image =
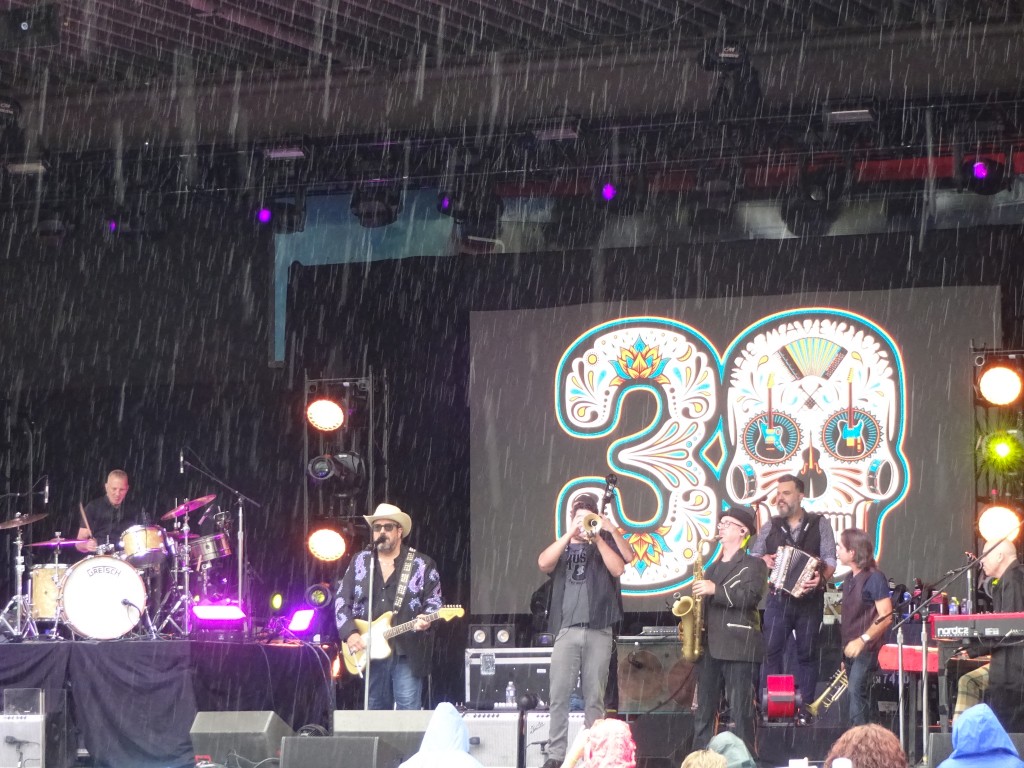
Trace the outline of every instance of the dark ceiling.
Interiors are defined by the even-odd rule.
[[[486,0],[109,0],[77,0],[61,4],[3,0],[7,23],[0,33],[0,69],[4,86],[22,103],[25,130],[52,151],[136,146],[148,142],[185,145],[245,142],[287,134],[336,135],[408,130],[447,131],[472,124],[500,127],[532,117],[564,113],[612,116],[698,111],[712,101],[718,81],[696,63],[704,41],[718,37],[742,41],[760,77],[765,103],[779,105],[866,94],[882,100],[1017,92],[1021,82],[1023,0],[759,0]]]

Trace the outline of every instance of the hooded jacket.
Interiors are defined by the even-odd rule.
[[[746,746],[740,738],[730,731],[723,731],[712,738],[708,745],[708,749],[724,757],[728,768],[755,768],[755,763]]]
[[[958,717],[954,725],[952,735],[953,753],[937,768],[1024,768],[1024,762],[1020,758],[1012,741],[989,706],[985,704],[980,704],[971,707]]]
[[[442,765],[446,768],[483,768],[480,762],[468,754],[469,748],[468,728],[461,715],[451,703],[443,702],[436,707],[425,731],[419,751],[408,760],[401,764],[400,768],[438,768]]]

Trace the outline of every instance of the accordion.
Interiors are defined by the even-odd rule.
[[[800,586],[801,582],[813,576],[820,564],[820,560],[794,547],[788,546],[780,546],[775,555],[775,563],[769,575],[769,583],[774,589],[784,591],[795,597],[800,597],[806,595],[809,590]]]

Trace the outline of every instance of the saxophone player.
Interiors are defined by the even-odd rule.
[[[713,736],[723,697],[728,704],[736,735],[743,740],[751,754],[755,756],[755,680],[764,649],[758,606],[767,589],[768,569],[763,559],[747,554],[746,547],[755,528],[755,513],[747,507],[731,507],[721,513],[717,528],[722,551],[721,558],[705,568],[703,579],[692,583],[693,596],[702,598],[707,636],[704,650],[698,665],[698,705],[695,723],[694,749],[705,748]]]

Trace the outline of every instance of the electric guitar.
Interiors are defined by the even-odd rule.
[[[774,373],[769,374],[768,386],[767,404],[767,418],[758,422],[758,426],[760,431],[760,441],[765,449],[781,452],[782,448],[782,427],[775,427],[772,400],[772,392],[774,385]]]
[[[391,627],[391,621],[394,611],[388,611],[375,619],[370,623],[363,620],[355,619],[355,624],[364,644],[369,646],[371,660],[379,660],[391,656],[391,648],[387,640],[414,630],[416,619]],[[352,674],[361,675],[367,661],[365,649],[355,653],[351,652],[346,643],[342,642],[341,649],[346,669]],[[462,606],[444,606],[437,611],[423,616],[429,623],[441,619],[447,621],[453,618],[462,618],[465,612]]]
[[[840,420],[841,438],[845,443],[846,447],[857,453],[863,452],[864,446],[863,434],[864,428],[864,420],[856,420],[853,405],[853,372],[851,368],[848,380],[848,400],[847,417],[845,421]]]

